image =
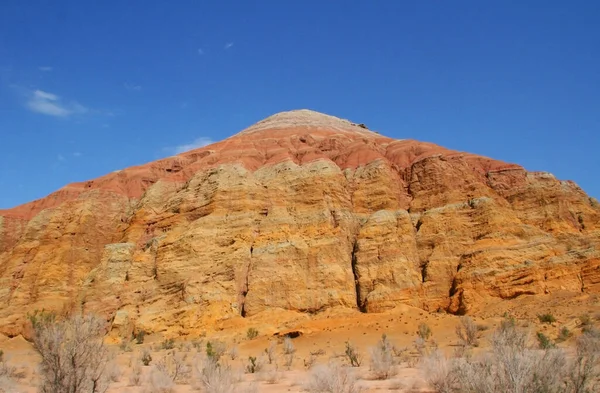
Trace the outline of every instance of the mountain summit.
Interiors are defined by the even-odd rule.
[[[478,314],[495,303],[531,294],[535,300],[555,291],[600,293],[600,207],[574,183],[558,180],[548,173],[528,172],[520,166],[412,140],[394,140],[346,120],[306,110],[278,113],[223,141],[172,157],[113,173],[94,180],[72,184],[40,200],[0,212],[0,332],[10,335],[21,333],[27,312],[37,309],[80,310],[103,314],[119,334],[136,330],[186,333],[199,329],[222,329],[237,320],[268,314],[279,320],[328,311],[380,312],[405,304],[431,311]]]

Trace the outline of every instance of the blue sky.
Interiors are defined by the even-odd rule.
[[[283,110],[307,108],[361,122],[389,137],[417,139],[520,164],[531,170],[550,171],[560,178],[574,180],[593,196],[600,197],[598,174],[600,167],[600,1],[561,1],[266,1],[26,1],[2,0],[0,10],[0,208],[10,207],[44,196],[70,182],[98,177],[111,171],[172,155],[179,149],[227,137],[265,117]]]

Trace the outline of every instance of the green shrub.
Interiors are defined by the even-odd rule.
[[[345,353],[345,354],[350,363],[352,367],[360,367],[361,365],[361,359],[360,355],[354,346],[348,341],[346,341],[345,346],[346,344]]]
[[[550,349],[555,347],[555,344],[545,335],[541,332],[537,332],[536,336],[538,341],[539,347],[542,349]]]
[[[145,335],[146,335],[146,332],[142,330],[139,330],[135,335],[136,344],[143,344]]]
[[[551,314],[550,313],[547,313],[543,314],[539,314],[538,317],[539,321],[543,323],[547,323],[549,324],[555,322],[556,322],[556,318]]]
[[[174,349],[175,347],[175,341],[172,337],[171,339],[164,340],[161,344],[161,348],[167,350]]]
[[[417,333],[419,337],[426,341],[427,340],[429,339],[432,333],[430,327],[425,323],[420,323],[418,327]]]
[[[249,373],[253,374],[260,370],[260,365],[257,361],[257,357],[249,356],[248,359],[248,363],[246,366],[246,372]]]
[[[252,327],[247,330],[247,337],[250,341],[251,340],[257,337],[259,333],[258,330]]]
[[[556,341],[558,342],[562,342],[567,340],[568,339],[572,336],[572,334],[567,327],[562,327],[559,332],[559,334]]]
[[[152,360],[152,358],[150,353],[148,350],[144,350],[142,354],[141,360],[144,365],[144,366],[148,366]]]

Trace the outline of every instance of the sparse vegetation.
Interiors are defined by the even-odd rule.
[[[257,357],[249,356],[248,358],[248,362],[246,366],[246,372],[249,373],[253,374],[261,370],[262,367],[260,363],[257,359]]]
[[[308,382],[305,384],[304,389],[312,393],[358,393],[363,391],[357,383],[357,379],[356,377],[350,368],[342,366],[336,363],[333,363],[328,365],[319,365],[313,368],[310,373],[308,378]]]
[[[170,351],[156,363],[155,368],[161,372],[164,375],[168,376],[172,382],[186,382],[189,378],[189,370],[185,362],[185,355],[178,353],[174,351]]]
[[[562,342],[567,340],[573,335],[567,327],[562,327],[560,330],[556,341],[558,342]]]
[[[259,333],[258,330],[252,327],[250,328],[248,328],[247,333],[246,335],[248,340],[251,340],[257,337]]]
[[[556,347],[552,340],[546,336],[546,335],[541,332],[537,332],[536,335],[540,349],[549,349],[554,348]]]
[[[175,348],[175,340],[172,338],[168,339],[165,339],[165,340],[161,342],[160,348],[164,350],[170,350]]]
[[[419,337],[426,341],[430,338],[432,333],[430,327],[425,323],[420,323],[418,327],[417,334]]]
[[[223,342],[217,341],[208,341],[206,345],[206,353],[207,357],[211,359],[217,364],[225,353],[227,348]]]
[[[471,318],[467,316],[460,317],[460,324],[456,328],[456,334],[459,340],[459,344],[463,346],[477,347],[479,345],[478,338],[478,327],[475,323]]]
[[[53,314],[42,312],[37,312],[29,316],[29,320],[33,329],[32,343],[35,350],[41,358],[40,373],[40,392],[45,393],[95,393],[104,392],[107,386],[109,377],[106,368],[108,361],[108,351],[103,342],[103,336],[105,332],[105,322],[93,315],[75,315],[61,321]]]
[[[175,385],[172,379],[164,370],[156,366],[152,368],[149,378],[147,387],[145,385],[143,392],[146,393],[173,393],[175,390]]]
[[[139,363],[135,362],[132,366],[131,372],[129,376],[129,386],[139,386],[141,385],[142,377],[142,369]]]
[[[273,364],[276,358],[276,343],[273,341],[271,341],[268,348],[265,348],[264,352],[265,352],[269,364]]]
[[[138,344],[139,345],[144,343],[144,340],[146,333],[144,330],[140,330],[135,334],[135,338],[136,344]]]
[[[209,357],[203,360],[199,359],[194,366],[194,374],[195,374],[192,385],[194,388],[199,389],[206,393],[232,393],[234,392],[236,377],[230,366],[226,365],[221,365],[213,358]]]
[[[385,334],[383,334],[377,345],[370,350],[370,369],[376,379],[387,379],[396,373],[393,356],[393,345],[390,343]]]
[[[140,359],[144,366],[149,366],[152,360],[152,357],[150,352],[148,349],[144,349],[142,352],[141,358]]]
[[[356,348],[350,341],[346,341],[345,346],[345,355],[349,362],[352,367],[360,367],[362,362],[361,356]]]
[[[292,338],[290,338],[286,336],[284,339],[283,344],[283,353],[286,355],[294,354],[296,351],[295,347],[291,339]]]
[[[539,321],[542,323],[545,323],[550,324],[556,322],[556,319],[552,314],[548,313],[543,313],[545,314],[540,314],[537,316]]]
[[[497,329],[491,340],[492,348],[488,353],[478,358],[462,358],[448,359],[436,350],[423,359],[421,367],[425,379],[427,379],[436,392],[445,393],[523,392],[540,393],[589,393],[598,391],[600,380],[600,338],[586,333],[578,341],[576,358],[568,362],[563,350],[554,348],[549,345],[542,351],[527,347],[527,333],[517,328],[514,324],[506,323]]]

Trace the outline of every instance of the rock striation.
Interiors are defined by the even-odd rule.
[[[169,158],[116,172],[88,182],[71,184],[45,198],[0,213],[0,332],[12,336],[23,332],[27,312],[42,308],[65,312],[80,310],[104,314],[118,334],[126,335],[138,330],[185,334],[260,315],[295,312],[311,315],[325,311],[381,312],[405,304],[431,311],[477,314],[490,302],[562,291],[600,293],[600,206],[571,181],[560,181],[549,173],[528,172],[523,167],[414,140],[394,140],[345,120],[306,110],[278,113],[221,142]]]

